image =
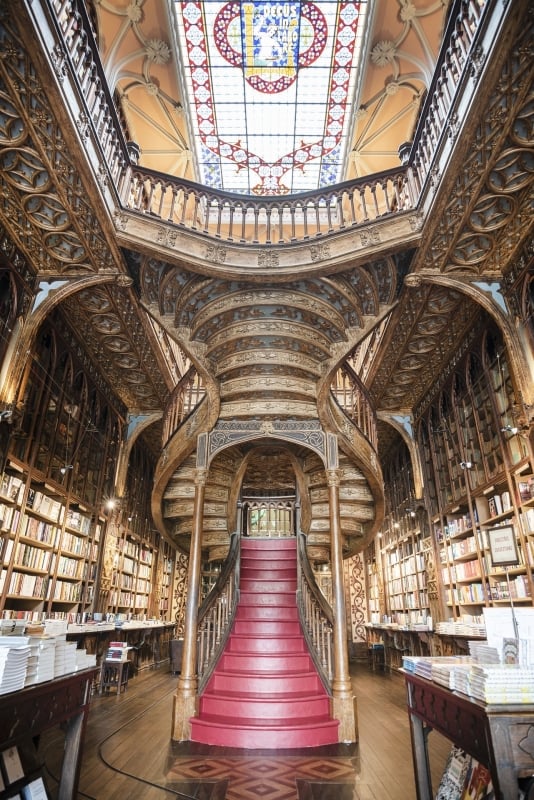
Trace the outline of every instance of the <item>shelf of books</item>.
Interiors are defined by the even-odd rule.
[[[174,568],[174,552],[167,541],[161,541],[158,554],[160,569],[158,576],[160,589],[159,606],[159,616],[163,619],[170,619],[172,608],[173,566]]]
[[[534,482],[530,483],[530,476],[525,479],[516,474],[517,490],[505,479],[469,496],[442,518],[434,519],[436,536],[439,543],[441,576],[446,605],[453,617],[460,617],[464,615],[479,616],[483,607],[514,603],[532,605],[534,560],[532,526],[534,519]]]
[[[120,529],[115,545],[114,564],[109,602],[110,609],[113,613],[126,616],[133,615],[139,618],[150,616],[153,574],[154,548],[145,541],[141,541],[132,533],[126,529]]]
[[[384,585],[389,621],[404,626],[420,624],[425,622],[430,613],[428,598],[425,557],[424,552],[425,548],[424,537],[417,523],[414,512],[409,511],[391,516],[381,536]]]
[[[61,495],[51,485],[32,482],[26,473],[12,464],[0,479],[0,555],[1,561],[0,592],[3,617],[15,616],[38,619],[45,615],[64,616],[80,615],[92,608],[98,560],[98,547],[102,529],[102,520],[96,520],[89,510]]]

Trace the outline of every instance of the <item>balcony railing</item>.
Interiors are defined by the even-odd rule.
[[[401,211],[406,211],[414,208],[414,198],[410,196],[406,167],[399,168],[366,178],[344,183],[320,192],[310,192],[283,197],[257,197],[235,195],[207,188],[183,179],[178,179],[146,169],[134,168],[128,196],[122,199],[127,208],[199,233],[229,242],[243,244],[288,244],[316,239]]]
[[[206,188],[188,181],[138,167],[130,161],[128,149],[105,77],[91,25],[82,0],[44,0],[58,44],[50,56],[58,75],[70,70],[70,80],[76,84],[80,109],[79,119],[85,118],[101,154],[102,167],[107,169],[119,202],[125,208],[223,241],[247,245],[270,244],[282,245],[312,240],[340,232],[371,221],[415,208],[423,191],[447,132],[459,127],[453,112],[462,92],[473,92],[466,79],[476,67],[477,42],[487,26],[482,24],[486,9],[491,7],[495,14],[503,14],[499,5],[481,0],[457,0],[450,13],[442,48],[406,166],[318,191],[284,197],[256,197],[233,195]],[[63,61],[65,52],[68,66]]]

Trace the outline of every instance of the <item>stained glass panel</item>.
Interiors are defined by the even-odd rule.
[[[241,193],[264,195],[280,195],[317,189],[343,180],[343,165],[347,155],[354,104],[358,86],[362,44],[365,39],[368,6],[365,0],[357,2],[288,2],[191,0],[175,4],[181,59],[181,71],[185,84],[198,179],[203,185]]]

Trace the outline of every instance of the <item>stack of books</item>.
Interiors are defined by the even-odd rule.
[[[55,663],[55,652],[56,640],[52,637],[47,637],[29,636],[30,654],[25,683],[26,686],[50,680],[54,678]]]
[[[56,637],[55,657],[54,666],[54,674],[56,678],[76,671],[76,650],[77,646],[75,642],[66,642],[66,635]]]
[[[470,676],[470,696],[487,704],[534,704],[534,667],[524,667],[514,664],[484,665],[472,665]]]
[[[4,694],[24,688],[27,670],[28,662],[31,650],[29,644],[29,637],[21,636],[0,636],[0,694]]]
[[[76,663],[76,671],[87,669],[96,666],[96,654],[90,654],[84,649],[78,649],[75,651]]]
[[[118,661],[116,662],[126,661],[128,657],[128,647],[126,642],[115,642],[111,641],[109,645],[108,651],[107,652],[106,661]]]

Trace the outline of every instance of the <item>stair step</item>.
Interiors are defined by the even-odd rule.
[[[209,745],[254,749],[287,749],[307,747],[316,747],[329,744],[334,744],[338,742],[338,720],[324,720],[318,721],[310,720],[282,728],[278,721],[273,721],[270,725],[268,720],[262,720],[255,724],[251,722],[244,724],[235,724],[233,719],[224,720],[191,718],[192,740]]]
[[[290,654],[286,653],[281,655],[273,654],[264,655],[256,653],[253,660],[249,653],[231,653],[225,650],[220,661],[221,669],[248,675],[266,674],[280,674],[289,671],[306,671],[310,669],[311,658],[307,652],[294,653]]]
[[[298,611],[294,599],[292,604],[283,606],[267,605],[258,606],[254,604],[250,605],[244,605],[242,596],[236,611],[236,620],[268,620],[291,621],[298,621]]]
[[[276,538],[260,537],[256,538],[252,537],[243,537],[241,541],[241,546],[242,550],[251,551],[258,550],[263,553],[273,550],[281,551],[286,550],[291,550],[296,551],[296,537],[284,537]]]
[[[252,656],[270,654],[283,654],[307,652],[305,645],[305,640],[301,634],[279,638],[271,636],[256,636],[233,634],[229,638],[226,648],[226,652],[231,653],[246,653]]]
[[[241,578],[265,580],[285,580],[296,579],[296,564],[292,564],[287,562],[277,562],[277,564],[284,563],[284,566],[277,566],[271,562],[264,566],[257,564],[253,566],[241,564]]]
[[[240,604],[248,606],[253,606],[257,608],[264,606],[285,607],[295,606],[296,601],[295,592],[281,592],[277,594],[267,594],[260,592],[251,592],[245,589],[240,591]]]
[[[288,724],[304,719],[308,720],[312,717],[318,719],[327,718],[329,711],[329,700],[326,695],[320,696],[273,698],[248,698],[241,696],[214,695],[206,692],[200,700],[200,718],[217,717],[238,719],[240,723],[261,720],[275,720]]]
[[[265,580],[245,578],[241,577],[240,586],[240,591],[273,594],[279,595],[279,594],[295,592],[297,587],[296,575],[290,579],[278,580]]]
[[[207,691],[218,692],[225,694],[254,694],[263,696],[292,695],[299,696],[303,694],[322,690],[322,685],[315,671],[301,672],[285,672],[281,675],[257,675],[237,673],[216,668],[207,686]]]
[[[301,631],[299,620],[287,620],[275,619],[271,620],[255,619],[246,619],[236,618],[233,628],[233,633],[240,635],[267,636],[291,636],[300,635]]]

